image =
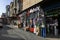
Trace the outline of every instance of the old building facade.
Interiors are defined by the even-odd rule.
[[[12,16],[14,12],[13,11],[13,2],[11,2],[10,5],[10,18]]]
[[[23,0],[23,9],[21,10],[24,10],[38,3],[42,1],[43,0]]]
[[[10,5],[6,5],[6,15],[7,17],[10,16]]]

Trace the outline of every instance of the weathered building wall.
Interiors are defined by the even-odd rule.
[[[30,6],[34,6],[33,5],[38,3],[42,1],[43,0],[23,0],[23,9],[21,10],[24,10],[30,7]]]

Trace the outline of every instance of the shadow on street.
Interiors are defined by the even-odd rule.
[[[4,25],[4,27],[2,28],[0,28],[0,40],[25,40],[22,38],[17,38],[5,36],[3,35],[9,35],[7,31],[7,30],[11,30],[12,28],[9,27]]]
[[[47,35],[46,38],[60,38],[60,35],[56,36],[55,37],[52,33],[51,35]]]

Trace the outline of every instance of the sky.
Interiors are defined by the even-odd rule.
[[[12,0],[0,0],[0,16],[3,15],[1,14],[6,12],[6,5],[10,5],[10,2],[14,1]]]

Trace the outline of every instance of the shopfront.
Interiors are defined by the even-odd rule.
[[[45,33],[49,36],[54,36],[54,37],[59,35],[60,33],[60,14],[59,16],[60,10],[60,1],[58,0],[52,1],[54,0],[45,0],[47,1],[40,3],[43,5],[41,5],[44,11],[46,19],[45,18],[46,22],[46,32],[48,33]]]
[[[37,35],[44,35],[45,32],[45,36],[46,36],[46,30],[44,29],[45,31],[43,31],[44,33],[42,33],[42,31],[41,32],[42,28],[45,28],[45,16],[44,16],[44,12],[43,9],[40,7],[40,5],[35,5],[31,7],[26,10],[23,11],[23,12],[21,12],[21,14],[19,16],[20,17],[20,23],[23,23],[23,27],[26,30],[27,27],[27,30],[29,30],[31,32]]]
[[[55,35],[55,33],[56,31],[57,32],[56,36],[58,33],[58,31],[56,30],[55,32],[55,30],[56,28],[57,30],[58,25],[58,18],[57,20],[56,16],[51,16],[53,17],[48,17],[46,18],[46,22],[47,34],[51,35]]]
[[[26,22],[26,12],[22,12],[18,17],[19,17],[18,22],[19,26],[20,24],[19,28],[27,27],[25,26]]]
[[[40,6],[37,6],[37,7],[30,9],[30,19],[34,19],[32,21],[34,25],[34,33],[36,33],[36,35],[42,35],[44,33],[41,32],[42,26],[42,22],[43,24],[44,25],[45,25],[45,18],[44,13]],[[46,26],[44,26],[44,27],[45,27]]]
[[[59,24],[57,23],[59,23],[58,19],[59,9],[57,8],[58,9],[53,9],[49,11],[46,13],[45,12],[46,18],[46,25],[47,31],[47,35],[57,36],[59,33],[58,27],[59,29]]]
[[[27,30],[29,30],[30,32],[35,33],[36,35],[43,35],[46,36],[46,33],[49,36],[49,35],[56,35],[60,33],[60,27],[59,26],[60,26],[60,18],[59,17],[60,17],[60,14],[59,13],[60,13],[60,8],[59,8],[60,6],[59,6],[60,4],[59,3],[52,4],[53,3],[49,4],[50,2],[47,2],[47,5],[45,5],[46,3],[44,3],[42,2],[42,4],[39,3],[30,7],[31,7],[23,11],[19,14],[19,17],[20,17],[20,23],[23,23],[23,27],[26,29],[27,28]],[[44,29],[45,31],[43,31],[43,34],[41,30]],[[46,30],[44,28],[46,28]],[[48,6],[48,5],[50,5]],[[43,5],[42,5],[43,4]],[[52,5],[51,4],[52,4]],[[40,5],[41,5],[41,6]],[[42,7],[42,8],[41,8]],[[44,11],[43,11],[44,10]],[[57,30],[58,29],[58,30]]]

